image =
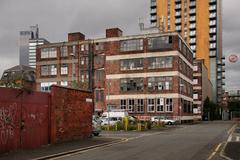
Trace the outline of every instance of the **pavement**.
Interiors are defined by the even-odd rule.
[[[224,159],[240,160],[240,121],[233,129],[228,138],[226,143],[225,144],[225,145],[222,152],[222,156],[226,158]]]
[[[101,137],[92,137],[94,138],[90,138],[82,140],[78,140],[51,145],[47,145],[37,149],[31,150],[20,150],[13,152],[11,152],[0,155],[0,160],[28,160],[33,159],[38,160],[51,158],[56,157],[63,155],[90,149],[93,148],[101,147],[107,145],[120,141],[120,139],[107,138]]]

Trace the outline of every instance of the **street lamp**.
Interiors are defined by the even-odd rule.
[[[181,125],[181,123],[182,109],[182,100],[180,99],[179,112],[179,119]],[[184,86],[181,82],[180,87],[180,94],[181,94],[183,89],[182,89]]]

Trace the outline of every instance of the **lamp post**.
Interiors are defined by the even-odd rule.
[[[180,99],[179,112],[179,119],[180,123],[179,121],[180,125],[181,123],[182,118],[181,120],[182,112],[182,100]],[[184,89],[181,89],[185,86],[182,84],[180,84],[180,94],[182,94],[182,90]]]
[[[108,101],[107,105],[108,119],[108,129],[109,131],[110,124],[109,117],[110,119],[109,115],[110,117],[110,112],[109,114],[110,110],[110,102],[109,104],[110,98],[110,88],[111,84],[109,78],[107,83],[108,85]]]

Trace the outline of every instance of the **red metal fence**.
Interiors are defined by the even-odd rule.
[[[24,91],[20,90],[4,88],[0,88],[0,153],[20,149],[31,149],[39,147],[46,144],[59,142],[88,137],[91,135],[92,129],[93,97],[91,92],[78,90],[56,86],[52,86],[52,90],[51,94],[49,93],[34,92],[28,93]]]
[[[30,149],[38,147],[49,143],[49,109],[50,95],[46,93],[34,92],[29,94],[20,90],[4,88],[0,88],[0,153],[3,152],[19,149]]]

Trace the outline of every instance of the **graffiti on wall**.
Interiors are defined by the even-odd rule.
[[[14,137],[14,128],[16,128],[15,124],[17,116],[17,104],[15,103],[12,104],[3,106],[0,106],[0,144],[4,144],[3,145],[7,144],[8,141]]]

